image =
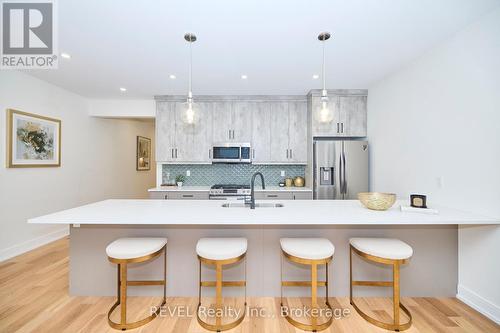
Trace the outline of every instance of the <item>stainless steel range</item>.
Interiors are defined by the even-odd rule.
[[[249,185],[225,184],[216,184],[211,187],[209,194],[209,200],[242,200],[249,199],[251,194],[251,190]]]

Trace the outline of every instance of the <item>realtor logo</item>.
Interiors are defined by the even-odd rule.
[[[1,4],[2,30],[2,38],[1,69],[46,69],[57,68],[57,45],[55,36],[56,28],[55,23],[56,21],[55,0],[33,1],[28,2],[24,1],[8,0],[3,0]]]

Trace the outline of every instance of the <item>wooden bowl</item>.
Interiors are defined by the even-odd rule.
[[[364,206],[369,209],[382,211],[387,210],[393,206],[396,200],[396,195],[392,193],[367,192],[366,192],[358,193],[358,198]]]

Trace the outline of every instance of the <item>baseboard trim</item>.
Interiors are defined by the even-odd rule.
[[[69,228],[65,226],[65,228],[54,231],[50,233],[24,242],[20,244],[17,244],[6,249],[0,250],[0,262],[7,260],[49,243],[69,235]]]
[[[466,304],[498,324],[500,325],[500,306],[497,305],[487,300],[471,290],[467,288],[462,285],[458,285],[458,292],[456,296],[457,298]]]

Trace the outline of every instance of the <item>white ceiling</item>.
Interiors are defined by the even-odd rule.
[[[31,71],[32,75],[88,97],[97,98],[149,98],[158,94],[185,94],[187,85],[188,47],[182,36],[187,32],[195,32],[199,39],[193,46],[194,94],[304,94],[312,88],[320,88],[321,80],[312,80],[312,74],[320,74],[321,62],[321,44],[316,38],[320,31],[326,30],[334,33],[327,45],[327,88],[365,88],[414,59],[500,4],[499,0],[308,0],[216,0],[176,1],[130,0],[123,1],[99,0],[59,0],[59,49],[72,55],[70,60],[60,59],[59,70]],[[176,74],[177,80],[168,79],[170,74]],[[119,87],[127,87],[126,93],[119,92]],[[240,78],[241,74],[249,75],[247,81]]]

